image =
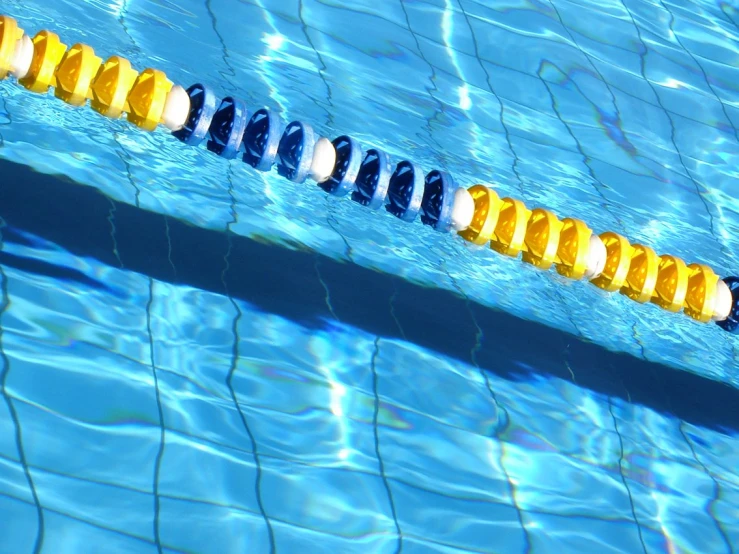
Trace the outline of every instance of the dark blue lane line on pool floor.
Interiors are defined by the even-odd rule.
[[[291,249],[224,232],[206,229],[114,200],[117,256],[111,238],[111,200],[96,189],[74,183],[67,178],[38,174],[28,167],[0,160],[0,215],[8,224],[5,241],[14,242],[13,227],[56,244],[75,255],[94,258],[114,268],[120,267],[118,255],[127,269],[159,280],[224,294],[224,277],[231,296],[310,328],[327,328],[334,312],[340,321],[373,335],[407,341],[469,364],[477,330],[469,316],[471,311],[484,334],[483,344],[475,352],[476,362],[485,370],[512,381],[526,381],[533,373],[572,380],[570,369],[577,377],[577,386],[632,402],[707,428],[739,433],[739,389],[695,374],[609,350],[561,331],[470,301],[452,292],[411,283],[399,277],[330,258],[305,249]],[[23,270],[29,269],[61,279],[77,279],[74,272],[48,264],[32,263],[0,251],[0,263]],[[316,255],[320,258],[321,278],[331,291],[331,310],[326,304],[326,291],[315,273]],[[223,276],[223,262],[230,246],[229,271]],[[404,337],[400,336],[396,318],[402,325]],[[531,348],[531,337],[536,337],[537,348]],[[386,308],[394,295],[393,311]]]

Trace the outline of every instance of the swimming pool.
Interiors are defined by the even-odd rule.
[[[718,329],[545,273],[458,240],[327,195],[317,187],[295,183],[181,145],[162,131],[149,134],[3,82],[1,86],[2,315],[3,393],[0,416],[0,552],[731,552],[739,542],[735,339]],[[717,3],[427,2],[208,1],[3,2],[3,10],[32,32],[47,28],[106,53],[125,55],[139,69],[155,64],[178,83],[206,82],[217,90],[310,122],[325,136],[348,135],[429,168],[443,167],[465,186],[483,180],[501,191],[687,258],[708,262],[725,276],[737,270],[732,240],[737,211],[730,187],[736,156],[736,11]]]

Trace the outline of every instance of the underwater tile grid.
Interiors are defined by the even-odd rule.
[[[487,553],[732,553],[739,544],[738,410],[736,340],[721,330],[562,279],[353,203],[183,146],[163,132],[145,133],[7,83],[0,84],[0,215],[2,219],[0,347],[0,553],[198,552]],[[391,154],[450,171],[463,186],[485,181],[502,193],[587,221],[596,231],[613,230],[663,251],[711,264],[724,276],[739,269],[732,242],[738,213],[730,182],[736,177],[739,12],[726,2],[428,1],[81,1],[3,0],[1,9],[28,30],[53,29],[69,44],[88,42],[100,55],[122,54],[138,68],[157,66],[182,85],[203,81],[217,90],[310,122],[327,137],[345,133]]]

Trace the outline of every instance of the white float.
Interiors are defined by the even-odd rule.
[[[183,87],[179,85],[174,85],[168,94],[165,102],[165,106],[162,115],[162,121],[165,126],[173,132],[182,129],[187,121],[191,106],[189,95]]]
[[[337,156],[335,147],[328,138],[322,137],[315,142],[312,162],[310,170],[310,178],[318,183],[326,182],[332,174],[335,168]]]
[[[471,223],[474,216],[475,206],[474,199],[467,189],[460,187],[455,191],[451,217],[451,222],[452,228],[456,231],[462,231],[468,228]]]
[[[719,279],[716,286],[715,302],[712,319],[715,321],[725,321],[730,315],[733,303],[733,297],[730,289],[723,280]]]
[[[598,235],[592,233],[589,242],[589,247],[584,278],[588,280],[592,280],[600,276],[604,269],[607,259],[607,250],[603,242]]]
[[[14,52],[10,66],[10,74],[16,78],[21,79],[27,75],[30,69],[32,63],[34,51],[34,46],[30,37],[24,33],[21,38],[16,43]]]

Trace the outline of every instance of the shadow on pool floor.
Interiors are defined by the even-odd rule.
[[[315,267],[319,260],[322,279],[329,287],[334,314],[344,323],[378,336],[403,339],[469,364],[477,330],[470,316],[470,310],[485,334],[475,359],[485,370],[514,381],[528,379],[527,371],[571,380],[570,368],[577,377],[577,385],[599,393],[638,403],[693,424],[730,433],[739,432],[739,389],[701,376],[606,349],[562,331],[478,304],[446,290],[425,287],[391,275],[332,259],[318,253],[272,245],[232,234],[226,283],[232,296],[310,328],[325,328],[331,317]],[[37,235],[77,255],[94,258],[109,266],[126,268],[158,280],[225,294],[222,277],[230,238],[225,232],[213,231],[109,199],[94,188],[75,183],[66,178],[40,174],[23,165],[0,160],[0,216],[5,220],[4,241],[23,242],[22,236],[13,229]],[[89,286],[106,287],[73,270],[0,252],[0,263],[26,271],[80,281]],[[115,210],[116,244],[120,261],[114,252],[109,215],[113,206]],[[393,313],[403,327],[404,338],[390,310],[390,299],[394,294]],[[536,349],[529,341],[536,335]]]

